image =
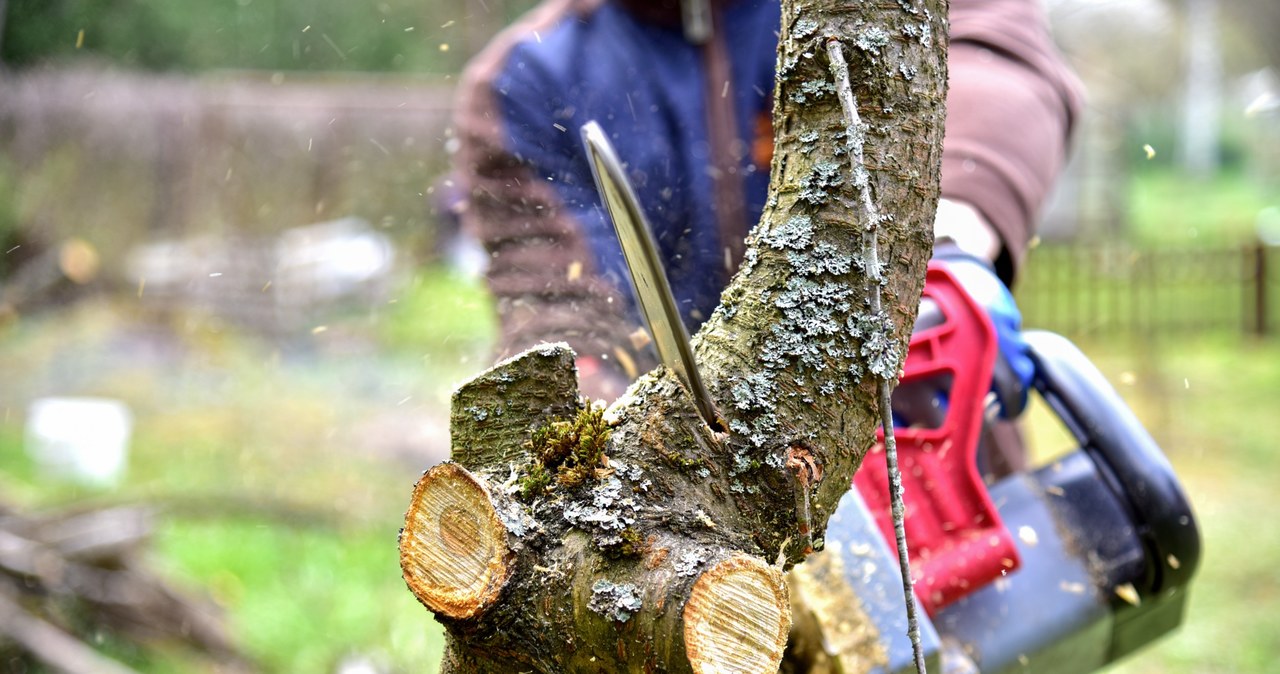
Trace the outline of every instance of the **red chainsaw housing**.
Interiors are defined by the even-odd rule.
[[[991,385],[997,351],[996,333],[990,319],[942,265],[929,264],[921,307],[937,307],[942,322],[919,330],[911,338],[903,375],[895,392],[895,417],[900,413],[898,401],[911,393],[924,391],[941,417],[941,422],[894,428],[904,488],[905,524],[917,597],[929,615],[1019,567],[1020,561],[1011,534],[1001,520],[977,468],[977,453],[986,399]],[[896,550],[883,437],[883,430],[852,481],[872,512],[891,550]]]

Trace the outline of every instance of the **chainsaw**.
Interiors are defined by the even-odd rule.
[[[920,631],[926,660],[934,671],[957,672],[1068,674],[1096,671],[1169,633],[1182,622],[1188,589],[1200,559],[1200,536],[1193,512],[1170,463],[1140,422],[1088,358],[1066,338],[1047,332],[1024,332],[1036,368],[1032,388],[1073,437],[1076,448],[1046,464],[987,484],[979,472],[979,450],[994,418],[991,390],[997,355],[997,334],[988,316],[944,266],[930,262],[918,318],[893,402],[896,440],[905,492],[907,536],[917,599],[925,611]],[[887,674],[914,671],[891,516],[883,430],[826,528],[821,568],[839,570],[822,581],[842,585],[860,606],[835,607],[868,622],[880,665],[856,669]],[[583,139],[596,185],[618,235],[639,306],[661,360],[685,384],[710,424],[720,423],[693,360],[692,351],[642,210],[608,139],[595,122],[583,126]],[[822,635],[831,662],[841,662],[840,639]]]

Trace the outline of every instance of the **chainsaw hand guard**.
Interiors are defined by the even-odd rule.
[[[939,318],[930,325],[916,325],[894,403],[895,416],[910,425],[894,429],[900,460],[907,514],[905,524],[911,547],[913,575],[918,577],[916,588],[921,603],[930,614],[1018,567],[1019,557],[1011,535],[1002,522],[978,471],[976,455],[985,407],[983,402],[990,387],[997,357],[997,333],[987,313],[944,264],[930,262],[922,303]],[[853,480],[871,510],[887,540],[894,540],[882,430]]]

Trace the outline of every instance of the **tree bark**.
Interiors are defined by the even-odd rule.
[[[833,0],[784,0],[774,113],[775,145],[769,200],[742,267],[695,341],[696,358],[730,430],[724,434],[705,425],[684,388],[662,367],[644,376],[604,413],[579,406],[570,350],[547,345],[508,360],[463,386],[454,397],[452,442],[456,462],[428,471],[415,488],[401,539],[401,562],[409,587],[448,629],[445,672],[777,672],[790,627],[790,603],[781,572],[821,546],[827,520],[875,437],[878,382],[896,377],[915,315],[932,243],[932,221],[937,199],[945,97],[945,0],[885,0],[850,4]],[[859,122],[854,129],[841,107],[827,54],[830,41],[837,39],[850,66]],[[876,284],[887,300],[879,314],[870,308]],[[880,268],[869,263],[867,238],[877,241]]]

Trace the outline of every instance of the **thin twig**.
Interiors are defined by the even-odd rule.
[[[827,51],[838,97],[846,117],[849,152],[854,184],[859,192],[867,221],[863,234],[864,263],[872,288],[870,295],[871,310],[878,315],[882,312],[881,290],[883,283],[878,257],[877,229],[881,216],[872,196],[864,159],[864,134],[851,84],[849,70],[840,40],[832,39],[827,42]],[[888,374],[879,381],[879,404],[884,435],[894,527],[908,619],[908,635],[912,645],[917,674],[927,674],[920,634],[904,524],[905,509],[902,495],[903,487],[898,464],[896,442],[894,437],[891,404],[892,385]]]

